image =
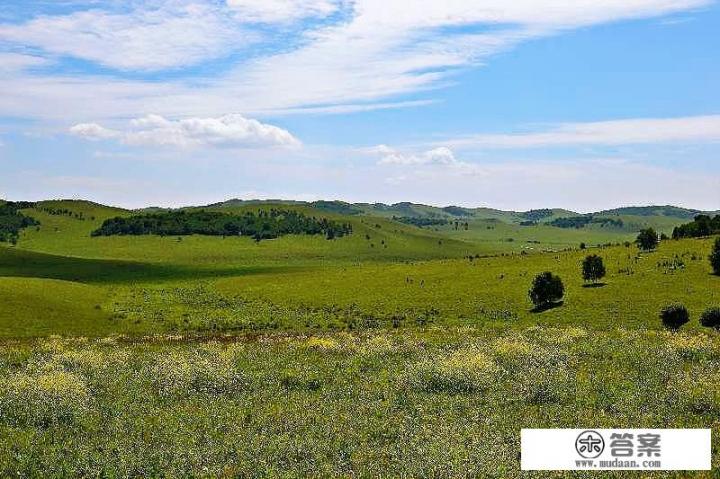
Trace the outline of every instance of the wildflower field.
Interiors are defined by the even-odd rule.
[[[354,234],[336,240],[292,235],[258,243],[249,238],[129,236],[91,237],[89,233],[108,217],[129,212],[67,201],[77,214],[60,216],[30,210],[41,225],[23,231],[16,246],[0,245],[0,477],[537,477],[518,470],[521,427],[700,427],[713,429],[713,466],[720,466],[720,333],[699,323],[702,312],[720,304],[720,277],[713,275],[707,259],[714,239],[665,240],[655,251],[642,252],[628,242],[628,232],[568,230],[547,226],[523,227],[522,235],[539,234],[535,243],[506,242],[499,237],[522,227],[497,224],[484,236],[475,222],[467,230],[419,228],[382,217],[348,216]],[[534,309],[527,294],[534,276],[548,270],[562,278],[565,286],[563,301],[541,311]],[[691,318],[678,332],[665,331],[658,314],[671,303],[683,303]],[[582,260],[591,253],[602,257],[608,274],[599,282],[585,283],[581,274]],[[718,477],[715,471],[695,477]]]
[[[519,427],[624,427],[719,427],[720,423],[720,345],[713,334],[626,330],[595,332],[582,328],[531,327],[519,331],[491,333],[464,328],[431,328],[421,332],[392,332],[336,333],[318,336],[271,334],[250,338],[226,337],[198,340],[168,336],[146,338],[60,339],[8,342],[0,346],[0,473],[3,477],[44,475],[54,477],[201,476],[224,477],[269,476],[385,476],[519,477]]]

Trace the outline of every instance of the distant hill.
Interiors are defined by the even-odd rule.
[[[597,216],[622,216],[626,215],[633,216],[661,216],[685,219],[693,219],[696,215],[710,212],[705,212],[693,209],[689,209],[668,205],[662,206],[627,207],[625,207],[607,210],[596,213]]]
[[[558,226],[567,224],[571,220],[579,225],[584,220],[583,228],[613,226],[603,223],[602,218],[611,218],[623,223],[621,229],[631,232],[646,227],[654,227],[659,230],[671,232],[673,227],[692,220],[697,214],[717,215],[719,211],[703,211],[668,205],[644,206],[629,206],[605,210],[593,213],[582,214],[569,210],[556,208],[535,209],[527,211],[510,211],[485,207],[469,208],[454,205],[439,207],[410,202],[400,202],[392,204],[378,203],[352,203],[335,200],[302,201],[275,199],[252,200],[238,199],[232,199],[207,205],[190,206],[176,209],[192,210],[205,208],[215,210],[273,207],[272,208],[292,207],[312,215],[314,210],[320,215],[381,217],[386,219],[403,218],[407,221],[418,220],[424,223],[440,224],[443,220],[449,222],[474,220],[481,221],[497,221],[508,224],[525,226],[540,225]],[[91,215],[99,209],[103,213],[97,216],[107,217],[114,213],[124,215],[131,212],[120,208],[108,207],[89,201],[75,200],[50,200],[36,203],[39,208],[52,209],[72,204],[74,211]],[[136,213],[155,213],[173,211],[169,208],[149,207],[133,211]]]
[[[213,204],[167,209],[154,207],[132,210],[110,207],[79,200],[43,201],[29,204],[20,211],[40,224],[22,229],[17,236],[17,247],[42,253],[79,257],[133,260],[138,258],[162,262],[170,259],[192,265],[198,255],[216,255],[218,261],[230,264],[256,264],[261,258],[282,263],[291,258],[298,264],[320,258],[347,261],[391,259],[397,261],[451,258],[513,252],[558,251],[584,243],[589,246],[621,243],[633,240],[641,229],[651,227],[660,233],[671,234],[676,227],[689,222],[696,211],[673,207],[630,207],[585,215],[562,209],[538,209],[522,212],[488,208],[439,207],[407,202],[391,204],[330,201],[247,200],[234,199]],[[309,218],[350,224],[354,233],[335,241],[303,235],[288,235],[258,247],[251,238],[221,239],[197,235],[184,239],[148,235],[130,238],[120,236],[96,237],[91,236],[107,219],[180,210],[190,212],[202,210],[239,215],[261,211],[286,210],[301,213]]]
[[[669,205],[647,206],[630,206],[583,214],[570,210],[558,208],[545,208],[522,211],[503,210],[485,207],[470,208],[454,205],[439,207],[410,202],[400,202],[392,204],[378,203],[352,203],[341,201],[316,201],[312,202],[279,200],[244,200],[234,199],[199,208],[225,209],[255,207],[272,207],[293,206],[312,216],[314,210],[320,215],[367,217],[378,217],[391,220],[396,219],[410,225],[438,228],[442,229],[442,225],[451,225],[478,222],[493,221],[509,225],[526,227],[541,226],[600,231],[614,230],[617,234],[633,234],[644,228],[651,227],[669,235],[675,227],[692,220],[698,214],[718,214],[714,212],[708,212]],[[486,228],[492,225],[488,224],[481,227]]]
[[[551,222],[557,218],[586,216],[571,210],[556,208],[535,209],[526,211],[503,210],[485,207],[470,208],[453,205],[439,207],[409,202],[400,202],[392,204],[378,203],[352,203],[336,200],[320,200],[311,202],[295,200],[273,199],[232,199],[207,205],[189,206],[185,208],[230,208],[248,206],[277,205],[302,206],[340,215],[366,215],[388,217],[442,218],[453,219],[469,218],[484,219],[497,219],[509,222],[519,223],[524,221]],[[628,206],[588,213],[586,214],[596,217],[619,216],[651,217],[653,216],[675,218],[690,220],[699,214],[715,215],[720,214],[720,210],[714,211],[705,211],[668,205],[655,205],[653,206]],[[119,212],[129,210],[102,205],[91,201],[79,200],[47,200],[36,203],[47,206],[68,203],[82,205],[83,209],[104,208],[111,208]],[[134,211],[147,212],[161,212],[170,211],[174,208],[168,208],[149,206]],[[0,198],[0,205],[7,201]]]
[[[306,205],[309,203],[302,201],[275,199],[253,200],[232,199],[207,205],[197,206],[199,207],[216,208],[229,207],[227,208],[246,206],[270,204],[297,205]]]

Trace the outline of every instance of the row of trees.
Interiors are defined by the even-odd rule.
[[[240,214],[229,214],[211,211],[176,211],[112,218],[104,221],[100,228],[92,232],[92,236],[131,235],[146,235],[175,236],[197,234],[219,236],[249,236],[258,241],[275,238],[289,234],[325,235],[328,240],[352,234],[352,226],[348,223],[340,223],[323,218],[309,217],[299,212],[273,209],[269,211],[247,212]]]
[[[584,215],[586,216],[566,217],[558,218],[549,222],[549,225],[562,228],[574,228],[579,229],[591,224],[599,224],[603,227],[605,226],[622,227],[624,224],[621,219],[616,219],[600,217],[594,217],[591,215]]]
[[[707,215],[699,215],[694,218],[693,222],[688,223],[674,228],[672,236],[675,239],[683,238],[708,236],[716,234],[720,234],[720,215],[717,215],[713,218]]]
[[[96,220],[94,216],[91,216],[87,219],[82,211],[78,212],[65,208],[60,208],[46,207],[34,206],[38,210],[44,212],[52,216],[65,216],[76,219],[81,220],[89,219],[92,221]]]

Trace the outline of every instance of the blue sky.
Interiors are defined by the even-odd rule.
[[[720,209],[720,100],[719,5],[711,0],[448,0],[440,3],[403,0],[133,0],[129,1],[29,0],[2,2],[0,12],[0,196],[14,199],[83,198],[130,207],[208,203],[230,198],[340,199],[350,201],[412,201],[440,205],[489,206],[512,209],[560,207],[583,211],[633,204],[674,204],[703,209]]]

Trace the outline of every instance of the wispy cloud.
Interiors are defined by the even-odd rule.
[[[22,24],[0,24],[0,40],[13,44],[38,48],[49,54],[71,56],[121,70],[159,70],[196,64],[245,47],[252,42],[255,36],[246,31],[224,11],[217,7],[200,4],[185,4],[181,2],[167,2],[158,8],[140,8],[124,13],[113,13],[97,9],[75,12],[65,15],[41,16]]]
[[[131,121],[130,129],[124,130],[110,129],[96,123],[83,123],[72,126],[69,131],[74,135],[90,140],[117,140],[129,145],[160,146],[168,146],[184,148],[203,146],[238,147],[243,148],[278,147],[292,148],[300,146],[300,141],[287,131],[281,128],[237,115],[228,115],[217,118],[190,118],[178,120],[170,120],[158,115],[149,115]]]
[[[335,12],[338,8],[337,2],[329,0],[227,0],[227,4],[230,8],[235,9],[244,21],[266,23],[289,22],[295,21],[310,17],[325,17]]]
[[[53,62],[45,58],[35,55],[7,52],[0,52],[0,72],[16,72],[36,67],[44,66]]]
[[[499,134],[479,134],[449,139],[438,143],[443,145],[458,148],[538,148],[560,146],[593,145],[602,146],[613,145],[652,144],[682,142],[720,142],[720,115],[701,116],[670,118],[651,118],[629,119],[581,123],[570,123],[553,126],[540,131],[521,133]]]
[[[136,72],[186,67],[237,51],[256,39],[264,42],[251,58],[230,58],[222,73],[210,79],[182,73],[163,80],[82,74],[73,68],[51,74],[20,72],[0,75],[0,90],[17,93],[0,97],[0,115],[60,121],[69,118],[85,121],[136,117],[149,110],[168,117],[217,117],[231,111],[251,115],[271,116],[276,112],[331,113],[351,105],[402,104],[397,98],[446,86],[458,69],[480,64],[493,55],[533,39],[559,34],[570,29],[616,21],[681,13],[709,4],[708,0],[546,0],[540,3],[535,0],[450,0],[439,2],[368,0],[238,0],[227,3],[197,3],[186,0],[159,0],[149,3],[155,7],[123,11],[105,11],[96,3],[93,8],[62,15],[37,17],[22,24],[0,24],[0,38],[19,47],[37,47],[48,56],[71,56],[114,68]],[[306,22],[287,30],[282,23],[295,18],[327,17],[323,22]],[[254,28],[257,21],[271,22],[270,27]]]
[[[396,109],[415,108],[440,103],[436,100],[412,100],[410,101],[388,102],[354,103],[332,105],[326,106],[313,106],[296,108],[280,109],[275,109],[270,112],[266,111],[260,111],[255,113],[270,113],[274,116],[305,115],[326,115],[343,114],[363,112]]]

